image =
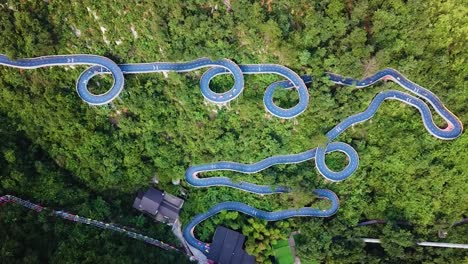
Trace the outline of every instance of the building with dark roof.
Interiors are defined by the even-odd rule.
[[[134,208],[148,215],[149,215],[157,221],[172,225],[178,220],[180,211],[184,202],[184,200],[172,195],[153,188],[149,188],[145,193],[139,192],[133,204]]]
[[[243,248],[243,245],[245,240],[245,236],[239,233],[221,226],[218,226],[215,232],[212,243],[211,242],[209,253],[207,257],[212,263],[223,264],[254,264],[255,260],[254,256],[247,254]]]

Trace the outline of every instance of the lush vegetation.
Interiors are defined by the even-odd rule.
[[[282,264],[293,263],[294,261],[294,257],[292,254],[291,248],[288,242],[288,240],[281,240],[276,243],[276,244],[272,246],[274,253],[275,259],[277,260],[278,264]]]
[[[247,251],[256,255],[259,262],[268,262],[272,253],[271,244],[288,236],[291,231],[301,229],[297,250],[303,263],[460,263],[468,260],[466,251],[415,247],[416,240],[468,243],[467,226],[448,227],[467,215],[468,138],[465,134],[453,141],[438,140],[427,133],[417,110],[397,102],[386,102],[373,119],[348,131],[338,139],[354,146],[360,154],[361,162],[358,171],[343,183],[329,183],[318,175],[312,162],[271,168],[253,175],[223,174],[236,179],[265,184],[293,186],[295,191],[290,194],[262,197],[227,188],[193,189],[182,180],[179,186],[171,182],[181,180],[189,165],[226,160],[251,163],[275,154],[297,153],[321,144],[325,133],[345,117],[364,110],[377,91],[400,88],[390,82],[362,90],[332,86],[323,75],[326,70],[359,78],[385,67],[396,68],[414,81],[432,90],[466,124],[468,120],[467,52],[468,8],[458,1],[396,0],[251,1],[231,0],[232,10],[227,11],[222,1],[119,1],[8,1],[0,4],[0,53],[19,58],[55,54],[88,53],[106,56],[117,62],[185,61],[204,56],[233,59],[239,63],[281,63],[302,74],[312,74],[316,79],[310,90],[311,100],[307,111],[294,120],[282,120],[266,115],[262,103],[264,88],[277,78],[273,76],[247,76],[245,91],[241,97],[222,109],[205,103],[198,87],[201,71],[187,74],[153,74],[126,76],[125,90],[111,106],[91,107],[82,102],[75,92],[75,81],[84,67],[23,70],[0,67],[0,194],[12,194],[83,215],[131,226],[162,240],[175,243],[168,228],[151,222],[130,208],[137,189],[146,188],[155,175],[160,179],[160,188],[178,195],[183,191],[188,195],[182,214],[183,222],[221,201],[236,200],[266,210],[276,210],[307,205],[318,206],[309,192],[315,188],[329,188],[337,193],[341,201],[340,211],[330,219],[297,218],[275,223],[267,223],[236,213],[221,213],[196,228],[197,237],[210,241],[216,225],[221,224],[243,232],[248,236]],[[7,263],[144,263],[158,259],[159,263],[180,263],[186,259],[127,238],[26,211],[13,205],[0,208],[0,260]],[[356,228],[358,221],[375,218],[411,222],[410,227],[393,224]],[[280,105],[292,105],[297,99],[293,93],[284,91],[275,95]],[[96,77],[93,90],[104,91],[112,82],[110,77]],[[365,246],[358,237],[379,237],[384,242],[381,246]],[[340,168],[346,160],[339,154],[326,157],[331,167]],[[230,77],[219,77],[213,85],[220,91],[233,83]],[[449,230],[446,239],[437,238],[437,231]]]

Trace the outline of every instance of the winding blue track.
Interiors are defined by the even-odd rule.
[[[329,209],[323,210],[306,207],[298,209],[294,209],[272,212],[268,212],[254,208],[243,203],[237,202],[223,202],[214,206],[204,213],[196,216],[188,223],[183,232],[184,237],[190,245],[205,253],[209,253],[210,245],[196,239],[193,233],[194,229],[199,223],[224,210],[231,210],[240,212],[267,221],[277,221],[293,217],[329,217],[336,213],[339,207],[339,200],[335,193],[329,190],[321,189],[317,189],[313,192],[320,198],[324,198],[330,200],[332,204]]]
[[[0,65],[25,69],[33,69],[42,67],[76,65],[93,65],[81,73],[77,81],[76,87],[78,95],[87,103],[91,105],[102,105],[110,103],[122,92],[124,85],[124,74],[172,72],[185,72],[194,71],[203,68],[211,68],[202,75],[200,82],[201,93],[208,101],[219,104],[225,104],[238,97],[244,89],[244,74],[275,74],[283,77],[288,80],[274,83],[267,88],[264,99],[264,105],[271,114],[284,119],[292,118],[304,112],[308,105],[309,96],[306,84],[312,82],[311,77],[307,76],[301,77],[288,68],[281,65],[271,64],[245,65],[238,65],[231,60],[225,59],[214,61],[208,58],[202,58],[187,62],[176,63],[166,62],[124,64],[118,65],[106,57],[91,55],[59,55],[17,60],[13,61],[4,55],[0,55]],[[278,88],[290,89],[294,88],[298,91],[299,101],[297,105],[289,109],[284,109],[275,105],[273,101],[273,92]],[[114,81],[113,85],[106,93],[97,95],[92,93],[87,87],[90,79],[99,74],[112,74]],[[231,89],[223,93],[216,93],[210,89],[209,84],[213,78],[225,74],[232,74],[235,83]]]
[[[124,85],[124,74],[163,72],[187,72],[209,67],[200,79],[200,89],[205,98],[214,103],[226,103],[238,97],[244,89],[243,74],[274,74],[282,76],[288,80],[273,83],[266,90],[264,97],[264,107],[274,116],[287,119],[295,117],[305,111],[310,97],[305,84],[313,81],[311,76],[299,76],[291,70],[283,66],[274,64],[238,65],[226,59],[216,61],[206,58],[201,58],[193,61],[180,63],[157,62],[153,63],[124,64],[118,65],[107,58],[93,55],[63,55],[42,57],[13,61],[0,54],[0,65],[25,69],[62,65],[92,65],[79,76],[77,83],[77,92],[84,101],[91,105],[101,105],[111,103],[121,92]],[[345,119],[326,134],[328,140],[327,144],[298,154],[273,156],[252,164],[244,164],[233,162],[221,162],[192,166],[186,172],[185,176],[188,183],[196,187],[225,186],[239,189],[257,194],[268,194],[290,192],[289,188],[280,186],[275,188],[244,182],[234,183],[229,178],[223,177],[199,178],[200,173],[211,171],[229,170],[244,173],[255,173],[277,164],[285,164],[298,163],[313,159],[320,174],[330,181],[342,181],[355,172],[359,164],[358,153],[349,145],[342,142],[332,142],[348,128],[371,118],[385,100],[398,100],[414,107],[421,113],[424,126],[429,133],[438,138],[447,140],[456,138],[462,133],[463,127],[458,118],[445,107],[437,96],[430,91],[414,83],[395,70],[388,68],[362,80],[344,77],[328,72],[330,80],[336,84],[361,88],[367,87],[381,80],[391,80],[418,97],[395,90],[384,91],[375,96],[366,110]],[[209,252],[209,244],[197,240],[192,232],[199,223],[223,210],[235,210],[268,221],[275,221],[298,216],[329,217],[338,210],[339,204],[337,196],[329,190],[318,189],[313,192],[319,197],[329,199],[333,205],[327,210],[306,208],[269,212],[262,211],[238,202],[226,202],[217,204],[205,213],[196,216],[184,229],[184,236],[188,243],[203,252]],[[279,108],[273,101],[274,90],[295,88],[299,96],[299,104],[288,109]],[[91,78],[100,74],[112,74],[114,81],[112,87],[104,94],[96,95],[90,92],[87,86]],[[234,79],[234,86],[225,93],[216,93],[210,89],[209,85],[213,77],[230,73]],[[344,153],[348,159],[348,163],[342,171],[331,171],[325,163],[325,154],[337,151]],[[430,109],[426,103],[427,101],[447,123],[447,128],[440,128],[434,123]]]
[[[337,84],[362,88],[369,86],[381,80],[392,80],[405,89],[415,94],[429,102],[440,116],[447,122],[447,128],[440,128],[434,123],[430,109],[424,101],[412,95],[395,90],[381,92],[373,99],[366,110],[360,113],[350,116],[337,125],[327,133],[328,143],[325,147],[319,147],[297,154],[273,156],[252,164],[244,164],[226,161],[199,165],[190,167],[186,172],[185,176],[188,183],[196,187],[225,186],[239,189],[258,194],[268,194],[290,192],[289,188],[280,186],[273,189],[269,186],[259,185],[246,182],[233,182],[227,177],[198,178],[199,173],[226,170],[244,173],[255,173],[277,164],[284,164],[299,163],[315,158],[317,170],[327,179],[335,182],[344,180],[353,174],[358,167],[359,159],[357,152],[350,145],[340,142],[331,142],[351,126],[369,120],[376,112],[381,104],[386,100],[399,100],[418,109],[421,114],[424,126],[429,133],[438,138],[447,140],[456,138],[463,132],[462,122],[443,105],[438,97],[428,90],[412,82],[395,70],[388,68],[362,80],[347,78],[332,73],[328,73],[330,80]],[[276,221],[291,217],[302,216],[325,217],[334,214],[338,208],[338,199],[333,192],[325,190],[316,190],[315,193],[321,197],[325,197],[332,201],[332,208],[321,213],[315,209],[305,208],[294,210],[288,210],[269,213],[256,209],[244,204],[230,202],[217,204],[206,212],[193,218],[184,230],[184,236],[191,245],[205,252],[209,252],[209,245],[196,239],[193,233],[194,229],[199,223],[223,210],[234,210],[269,221]],[[347,155],[348,163],[344,169],[338,172],[330,170],[325,162],[325,153],[338,151]]]

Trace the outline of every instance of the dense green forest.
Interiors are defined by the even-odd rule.
[[[0,53],[16,58],[58,54],[94,54],[106,56],[118,63],[191,60],[200,57],[229,58],[239,63],[280,63],[302,74],[312,74],[316,80],[309,89],[310,103],[305,113],[292,120],[283,120],[267,115],[262,102],[265,87],[279,78],[270,75],[247,76],[243,94],[228,106],[221,108],[205,103],[197,82],[203,72],[126,75],[125,91],[111,106],[92,107],[80,100],[75,90],[76,80],[85,67],[56,67],[28,70],[0,67],[0,195],[11,194],[54,208],[129,226],[163,241],[177,243],[168,227],[154,223],[131,208],[136,192],[149,186],[154,175],[161,181],[157,187],[177,195],[187,193],[182,215],[183,223],[221,201],[236,200],[269,211],[317,204],[310,193],[314,188],[329,188],[338,194],[341,207],[336,215],[328,219],[296,218],[274,223],[268,223],[233,212],[219,214],[196,228],[196,234],[201,240],[210,241],[216,225],[220,224],[242,232],[247,236],[246,248],[261,263],[269,263],[272,242],[287,237],[291,231],[300,230],[297,250],[302,263],[468,263],[467,250],[416,247],[415,241],[468,242],[468,225],[449,227],[468,215],[468,138],[466,134],[452,141],[439,140],[427,133],[416,109],[395,101],[385,102],[374,118],[347,131],[338,140],[354,145],[360,156],[360,166],[354,175],[340,183],[327,182],[317,173],[313,162],[276,166],[255,174],[209,173],[205,176],[223,175],[256,183],[292,186],[293,193],[263,197],[228,188],[194,189],[183,181],[185,170],[191,165],[225,160],[249,163],[277,154],[297,153],[318,146],[327,131],[348,116],[364,110],[378,91],[401,88],[393,83],[382,83],[362,90],[332,85],[325,77],[325,71],[361,78],[385,67],[393,67],[415,82],[433,91],[464,124],[468,124],[468,6],[457,0],[321,0],[281,0],[263,1],[231,0],[229,11],[221,0],[155,1],[31,1],[1,0],[0,5]],[[35,213],[13,205],[0,206],[0,263],[185,263],[188,259],[119,235]],[[298,96],[290,91],[280,91],[274,96],[281,106],[294,106]],[[94,77],[93,92],[103,92],[113,83],[110,76]],[[232,77],[216,77],[212,86],[220,92],[233,85]],[[344,155],[333,154],[326,157],[330,167],[339,169],[345,162]],[[387,219],[389,224],[355,227],[364,219]],[[366,246],[358,237],[382,238],[383,245]],[[448,230],[447,238],[437,238],[438,230]],[[411,226],[397,225],[398,221],[409,221]]]

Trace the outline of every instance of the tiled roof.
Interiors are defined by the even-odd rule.
[[[184,202],[183,200],[177,197],[164,192],[165,193],[153,188],[149,188],[145,193],[139,192],[134,202],[133,207],[140,211],[148,214],[155,218],[158,221],[173,224],[178,218],[180,210]]]
[[[216,263],[223,264],[255,264],[255,258],[244,251],[243,246],[245,240],[245,236],[239,233],[221,226],[218,226],[213,237],[213,241],[210,246],[210,250],[208,258]]]

